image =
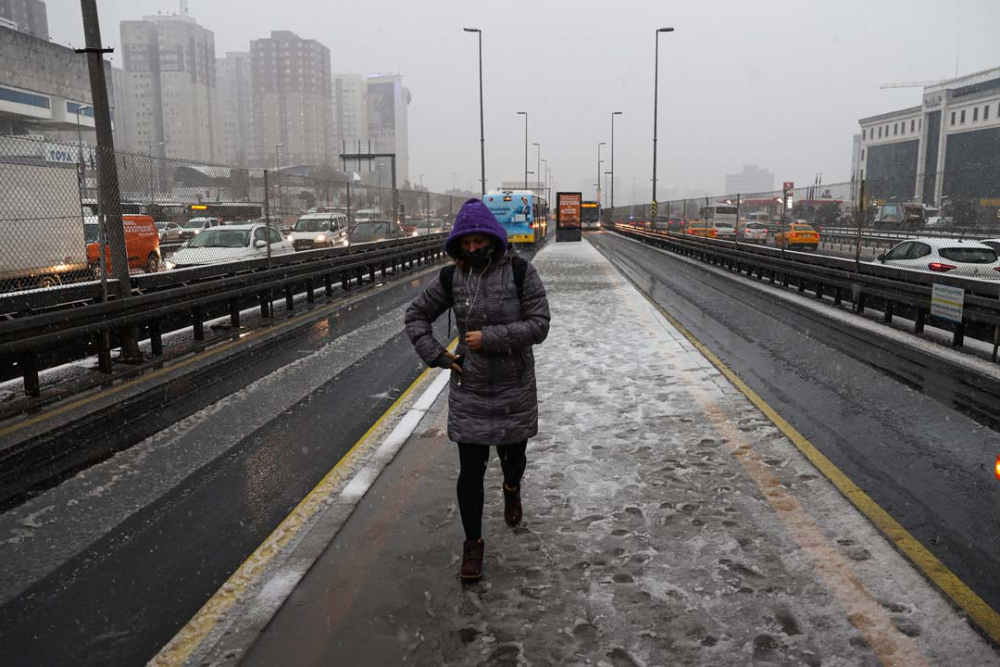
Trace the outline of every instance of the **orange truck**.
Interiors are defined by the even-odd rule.
[[[129,270],[141,269],[148,273],[159,271],[162,259],[159,246],[159,234],[153,218],[147,215],[123,215],[125,234],[126,248]],[[98,232],[96,224],[86,224],[86,237],[88,241],[87,249],[88,263],[96,276],[100,273]],[[112,272],[110,247],[105,247],[105,261],[109,276]]]

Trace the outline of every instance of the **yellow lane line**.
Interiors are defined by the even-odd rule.
[[[184,664],[224,618],[246,595],[256,584],[269,565],[310,520],[321,509],[343,475],[347,462],[362,454],[362,446],[426,378],[433,368],[427,368],[394,402],[274,530],[265,540],[239,567],[178,633],[148,664],[158,667],[175,667]],[[448,347],[453,347],[457,342],[457,337]],[[373,440],[365,449],[375,445]]]
[[[102,398],[110,396],[202,360],[230,349],[236,346],[293,326],[310,317],[320,317],[350,304],[358,299],[349,298],[343,301],[318,307],[295,316],[280,324],[256,330],[241,338],[214,346],[193,356],[140,376],[134,379],[80,399],[68,403],[12,425],[0,428],[0,437],[6,436],[88,404]]]
[[[1000,615],[856,484],[742,380],[738,375],[716,356],[672,315],[640,290],[641,294],[679,331],[790,440],[808,459],[846,497],[928,578],[957,605],[968,614],[969,618],[994,642],[1000,643]]]

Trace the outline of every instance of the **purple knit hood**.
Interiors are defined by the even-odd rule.
[[[454,225],[445,245],[445,249],[448,255],[457,258],[461,251],[458,241],[460,237],[468,234],[477,233],[491,236],[499,242],[498,246],[501,252],[506,252],[508,246],[506,231],[489,209],[481,200],[472,198],[463,204],[455,219]]]

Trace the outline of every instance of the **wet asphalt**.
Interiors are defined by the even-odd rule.
[[[993,465],[1000,450],[996,405],[968,393],[956,373],[895,353],[891,342],[874,345],[848,333],[843,325],[806,317],[782,304],[778,297],[754,290],[746,277],[721,276],[674,256],[610,233],[588,234],[588,239],[653,300],[673,315],[770,405],[990,605],[1000,610],[1000,483],[994,478]]]

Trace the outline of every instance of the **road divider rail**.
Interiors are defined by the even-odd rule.
[[[811,292],[819,299],[832,294],[834,304],[851,303],[855,313],[864,314],[867,309],[881,310],[883,323],[892,323],[894,316],[905,317],[914,321],[914,333],[922,333],[926,324],[932,320],[935,327],[952,332],[952,347],[962,347],[966,336],[993,344],[992,361],[997,362],[1000,339],[1000,281],[990,281],[914,271],[838,257],[793,251],[732,241],[701,238],[683,234],[649,231],[621,225],[610,225],[606,228],[627,237],[739,273],[785,287],[796,287],[799,293]],[[952,322],[931,315],[934,284],[961,288],[965,294],[960,322]]]
[[[111,350],[118,345],[116,332],[129,327],[142,338],[148,338],[153,356],[163,355],[162,334],[177,328],[192,327],[195,341],[205,339],[204,321],[228,313],[232,329],[239,329],[241,306],[257,301],[263,318],[273,317],[273,298],[283,292],[288,313],[294,310],[294,294],[305,291],[307,302],[312,303],[319,288],[331,297],[336,281],[347,291],[356,282],[360,287],[366,276],[374,283],[377,274],[395,273],[442,258],[444,234],[439,234],[350,247],[307,251],[261,259],[207,266],[132,277],[132,297],[100,302],[99,285],[75,285],[66,290],[46,290],[0,297],[0,313],[7,313],[0,329],[0,364],[14,364],[23,379],[26,394],[40,397],[39,371],[56,363],[56,350],[71,348],[96,349],[101,371],[111,372]]]

